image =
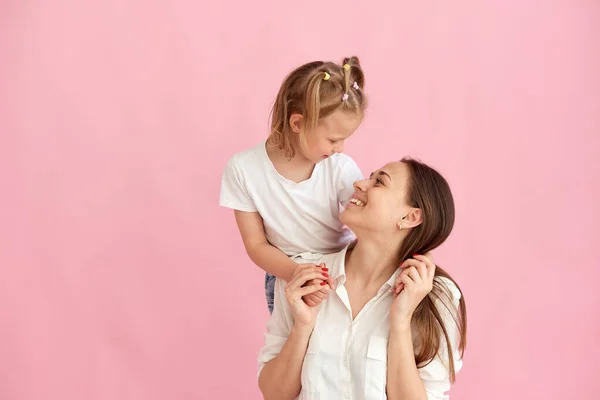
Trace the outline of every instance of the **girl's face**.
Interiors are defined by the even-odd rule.
[[[305,132],[306,142],[306,147],[300,151],[306,158],[315,163],[319,162],[334,154],[343,152],[345,140],[351,136],[359,126],[362,121],[362,117],[351,113],[338,110],[327,117],[323,118],[315,129],[311,131]]]

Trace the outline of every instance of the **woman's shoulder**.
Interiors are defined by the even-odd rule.
[[[443,290],[446,296],[449,296],[454,303],[458,303],[462,296],[462,294],[457,285],[450,279],[446,277],[440,276],[436,276],[434,279],[441,284]]]

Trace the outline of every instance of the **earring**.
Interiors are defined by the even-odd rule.
[[[399,230],[401,231],[403,227],[402,224],[404,220],[408,214],[406,214],[403,218],[402,216],[399,226]]]

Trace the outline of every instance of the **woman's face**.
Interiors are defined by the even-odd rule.
[[[372,173],[369,179],[355,182],[354,186],[355,192],[348,206],[339,217],[341,221],[355,231],[368,231],[391,234],[398,231],[400,223],[405,223],[402,219],[415,209],[406,203],[410,180],[410,171],[408,166],[401,162],[393,162],[387,164],[378,170]]]

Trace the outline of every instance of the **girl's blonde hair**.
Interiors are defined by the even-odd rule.
[[[271,113],[271,130],[268,143],[276,146],[285,152],[286,157],[291,158],[295,157],[295,150],[292,145],[290,120],[291,114],[299,114],[303,116],[303,122],[300,134],[300,143],[306,143],[305,132],[315,129],[318,125],[320,120],[339,110],[352,113],[362,118],[367,105],[367,101],[364,91],[365,81],[363,72],[358,58],[353,56],[343,60],[341,65],[331,62],[316,61],[305,64],[292,71],[284,80],[279,91]]]

